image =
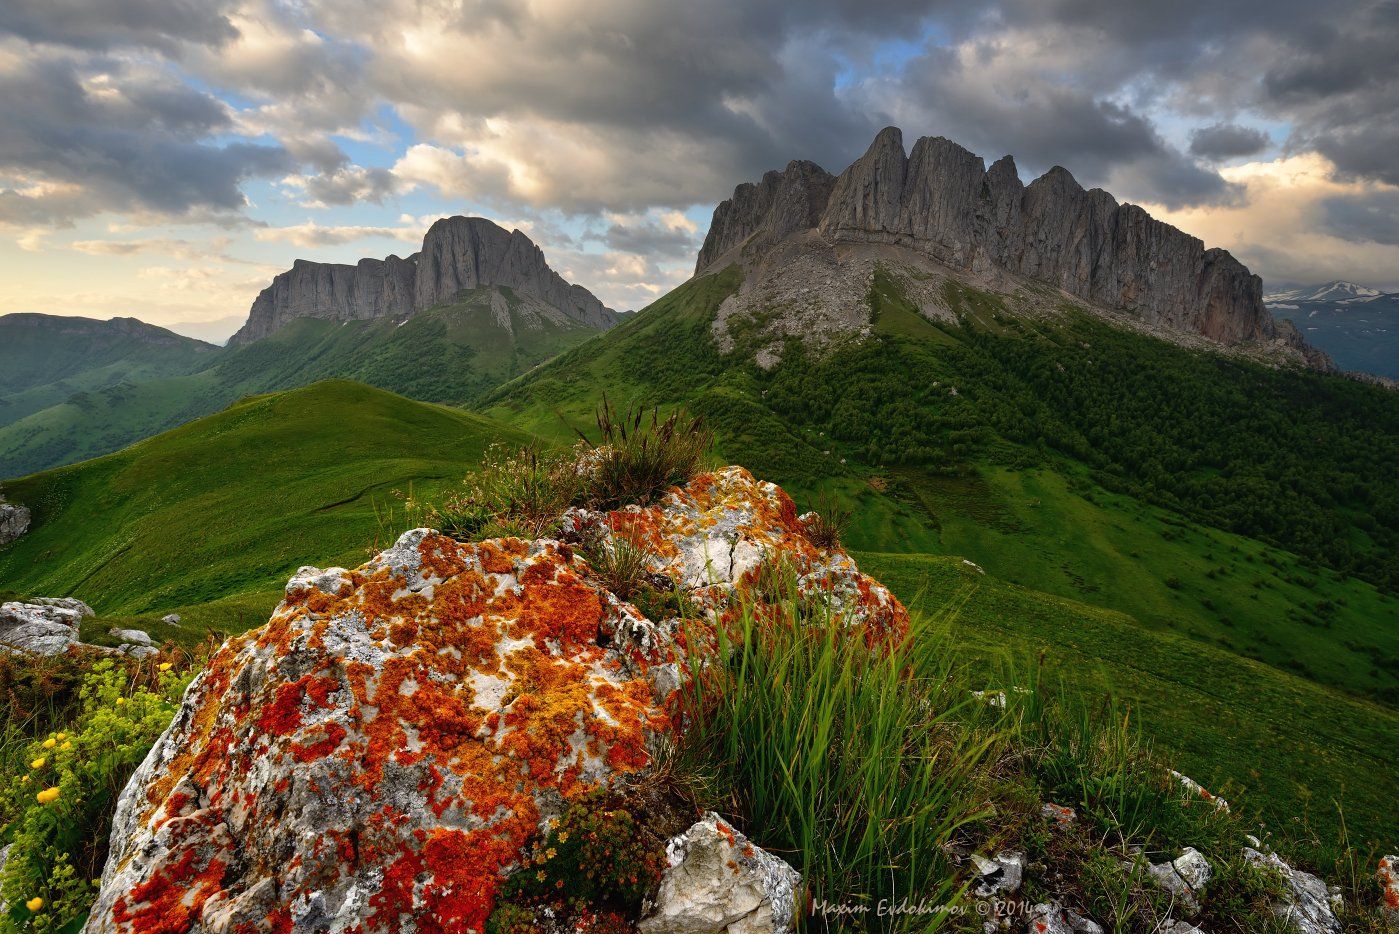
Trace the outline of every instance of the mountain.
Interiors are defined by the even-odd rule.
[[[1269,305],[1291,302],[1312,302],[1363,303],[1379,297],[1384,294],[1380,290],[1341,280],[1336,280],[1322,285],[1306,286],[1265,294],[1264,301]]]
[[[244,345],[268,336],[298,317],[343,321],[383,318],[403,320],[421,311],[455,299],[459,292],[498,285],[535,300],[537,308],[559,324],[571,322],[603,330],[616,322],[615,314],[583,287],[568,283],[548,266],[542,251],[521,231],[507,231],[485,218],[455,216],[436,221],[426,233],[421,251],[405,259],[392,255],[383,260],[363,259],[354,265],[296,261],[291,269],[279,275],[254,301],[246,324],[228,340],[230,346]]]
[[[1120,204],[1103,189],[1084,190],[1066,169],[1058,166],[1024,186],[1009,155],[986,168],[980,158],[946,138],[921,138],[906,155],[900,130],[891,126],[880,132],[865,154],[835,178],[811,162],[793,161],[783,172],[769,172],[758,185],[742,185],[716,209],[695,272],[716,271],[735,261],[757,269],[762,291],[801,294],[804,303],[848,304],[845,294],[826,295],[810,286],[813,276],[872,257],[907,262],[928,275],[962,277],[995,293],[1037,290],[1051,303],[1059,295],[1079,299],[1093,308],[1124,313],[1147,327],[1205,337],[1224,345],[1268,345],[1324,369],[1324,356],[1308,351],[1293,328],[1276,325],[1262,302],[1261,281],[1224,250],[1206,249],[1201,241],[1151,217],[1137,205]],[[826,313],[839,319],[838,307]]]
[[[1312,343],[1332,356],[1340,368],[1348,371],[1399,380],[1399,293],[1389,293],[1352,283],[1337,281],[1318,286],[1311,286],[1271,293],[1264,297],[1270,311],[1279,319],[1291,322]]]
[[[71,316],[22,313],[0,316],[0,427],[62,401],[76,393],[98,391],[120,383],[185,374],[206,366],[216,353],[216,347],[132,318],[95,319]]]

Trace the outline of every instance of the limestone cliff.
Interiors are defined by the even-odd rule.
[[[1202,241],[1156,219],[1136,205],[1120,204],[1102,189],[1085,190],[1065,168],[1056,167],[1024,186],[1009,155],[986,169],[981,158],[945,138],[921,138],[906,155],[900,130],[891,126],[879,133],[865,154],[834,179],[814,164],[794,162],[782,173],[770,172],[759,185],[742,185],[715,211],[714,222],[697,261],[697,272],[754,256],[765,246],[802,232],[827,244],[871,243],[901,246],[930,258],[954,271],[987,278],[1015,276],[1046,283],[1094,305],[1131,314],[1146,324],[1204,336],[1224,344],[1281,341],[1308,355],[1296,332],[1278,328],[1262,303],[1261,280],[1223,249],[1206,249]],[[1311,352],[1312,365],[1325,365],[1325,356]]]
[[[520,230],[508,231],[485,218],[456,216],[436,221],[425,235],[421,251],[405,259],[392,255],[383,260],[363,259],[354,265],[296,261],[291,269],[278,275],[254,300],[247,323],[229,340],[230,345],[245,344],[266,337],[294,318],[313,317],[340,321],[384,317],[404,318],[453,298],[460,291],[483,286],[505,286],[542,301],[579,323],[603,329],[615,324],[617,315],[583,287],[571,284],[550,268],[541,250]]]

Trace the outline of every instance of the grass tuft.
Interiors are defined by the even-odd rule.
[[[585,444],[593,448],[588,461],[590,504],[597,508],[612,509],[633,503],[644,505],[670,487],[686,483],[699,473],[713,444],[713,435],[702,419],[678,408],[662,419],[658,409],[638,406],[619,410],[604,395],[595,412],[595,421],[600,439],[595,445],[583,432],[575,430]]]

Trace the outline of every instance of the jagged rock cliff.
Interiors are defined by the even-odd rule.
[[[955,270],[982,277],[1010,274],[1044,282],[1095,305],[1130,313],[1150,325],[1203,335],[1224,344],[1282,340],[1302,346],[1295,334],[1280,332],[1262,302],[1261,280],[1223,249],[1206,249],[1200,240],[1151,217],[1137,205],[1121,204],[1102,189],[1084,190],[1066,169],[1057,166],[1025,187],[1010,155],[985,168],[981,158],[945,138],[920,138],[906,156],[900,130],[890,127],[880,132],[865,154],[836,178],[809,162],[792,162],[783,173],[769,172],[760,185],[739,185],[731,199],[719,205],[697,264],[697,273],[745,257],[795,234],[818,237],[826,242],[892,244],[921,253]]]
[[[229,340],[230,345],[246,344],[267,336],[292,319],[306,317],[347,320],[387,317],[404,318],[450,299],[463,290],[486,286],[504,286],[545,302],[576,322],[603,329],[617,322],[615,313],[583,287],[569,283],[549,267],[542,251],[522,231],[508,231],[485,218],[455,216],[435,221],[425,236],[421,251],[405,259],[392,255],[383,260],[363,259],[354,265],[321,263],[298,260],[260,293],[252,306],[247,323]]]

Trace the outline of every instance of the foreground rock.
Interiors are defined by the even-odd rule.
[[[664,873],[654,905],[637,927],[642,934],[778,934],[792,929],[796,920],[796,900],[801,876],[784,861],[756,847],[716,815],[711,812],[667,845],[668,870]]]
[[[30,526],[31,516],[30,511],[22,505],[0,502],[0,546],[6,545],[24,535]]]
[[[1341,934],[1342,927],[1334,912],[1342,906],[1339,888],[1329,886],[1316,876],[1293,868],[1275,853],[1265,853],[1246,847],[1243,852],[1248,863],[1260,869],[1277,873],[1282,879],[1287,889],[1286,900],[1274,907],[1275,914],[1286,922],[1298,934]]]
[[[187,691],[180,712],[123,791],[114,818],[109,857],[87,931],[131,931],[158,922],[191,931],[479,931],[493,908],[499,885],[553,819],[589,790],[632,782],[650,764],[652,741],[675,730],[667,703],[678,673],[674,621],[651,621],[596,582],[592,568],[564,541],[504,539],[466,545],[419,528],[357,570],[302,568],[268,625],[227,642]],[[613,536],[622,527],[655,545],[657,571],[723,616],[720,596],[753,583],[764,557],[790,551],[804,578],[831,577],[850,615],[882,633],[901,632],[908,616],[896,599],[861,575],[842,552],[814,548],[785,493],[732,468],[699,478],[647,509],[575,517]],[[736,842],[740,872],[703,881],[724,830],[708,818],[672,844],[672,885],[658,910],[675,918],[703,903],[728,918],[760,891],[765,895],[725,923],[745,932],[770,918],[773,931],[790,922],[791,871]]]

